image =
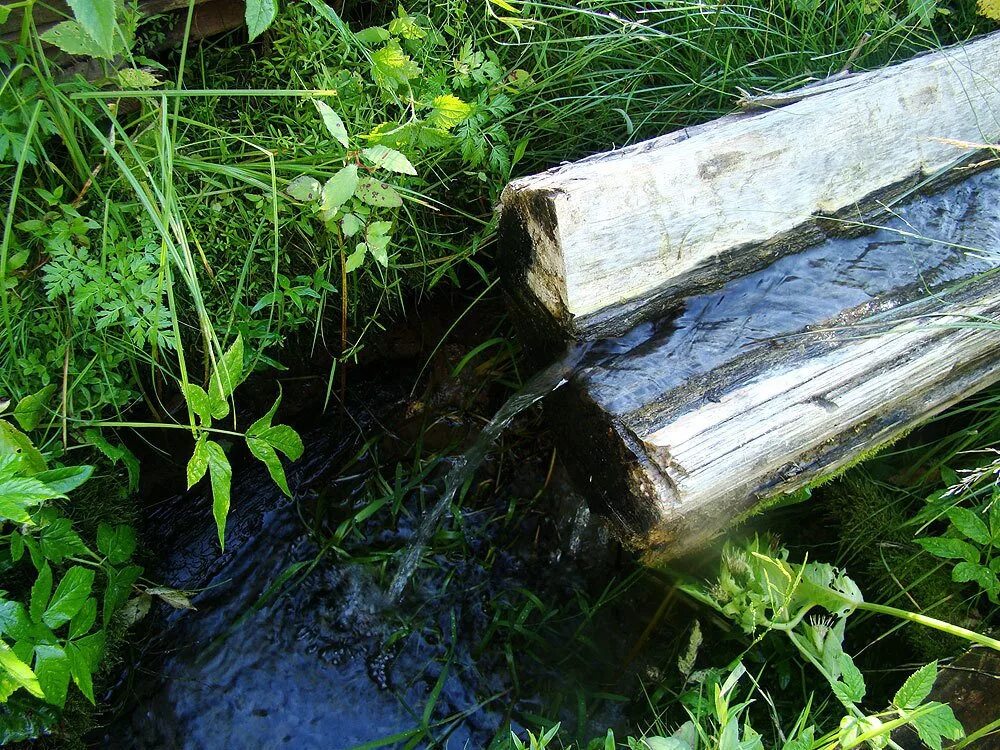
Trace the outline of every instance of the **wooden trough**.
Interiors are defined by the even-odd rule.
[[[845,76],[778,97],[756,100],[749,111],[515,181],[504,192],[500,213],[505,285],[516,317],[530,341],[549,349],[567,342],[594,341],[585,367],[548,404],[566,445],[565,460],[596,510],[610,519],[621,538],[654,561],[696,548],[757,505],[828,477],[926,418],[1000,378],[1000,288],[991,270],[1000,263],[1000,170],[990,149],[970,149],[968,144],[995,144],[1000,136],[1000,33],[875,72]]]

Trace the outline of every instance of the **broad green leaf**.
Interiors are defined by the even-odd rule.
[[[106,55],[113,54],[116,28],[116,7],[115,0],[66,0],[73,11],[76,20],[87,34]]]
[[[60,517],[53,520],[41,528],[39,539],[41,550],[45,557],[55,563],[59,563],[69,556],[86,554],[87,548],[79,535],[75,532],[69,519],[64,517]]]
[[[6,455],[15,454],[19,456],[26,473],[32,474],[47,470],[46,463],[41,453],[27,436],[18,430],[5,420],[0,419],[0,458]]]
[[[388,31],[407,40],[417,40],[426,37],[427,33],[423,28],[421,28],[414,17],[410,15],[400,6],[397,17],[391,20],[388,26]]]
[[[50,384],[37,392],[21,399],[14,410],[13,415],[22,429],[26,431],[30,431],[36,428],[44,415],[46,406],[58,387],[54,384]]]
[[[371,206],[393,208],[402,206],[402,198],[394,188],[388,184],[368,177],[360,178],[355,194],[360,200]]]
[[[352,237],[357,234],[363,226],[363,222],[359,217],[352,213],[346,213],[341,220],[341,226],[343,233],[346,237]]]
[[[294,199],[305,202],[311,202],[319,198],[322,187],[321,183],[314,178],[306,175],[300,175],[290,182],[285,191]]]
[[[345,267],[345,271],[350,274],[362,265],[368,249],[366,243],[359,243],[356,247],[355,251],[346,259]]]
[[[95,467],[87,465],[78,466],[58,468],[37,473],[31,478],[45,484],[53,494],[53,497],[63,496],[77,488],[89,479]]]
[[[397,41],[391,40],[388,44],[371,54],[370,61],[372,76],[375,82],[379,87],[390,90],[395,90],[420,74],[420,68],[402,49]]]
[[[96,621],[97,613],[97,600],[93,597],[89,597],[76,615],[71,619],[68,634],[69,639],[78,638],[87,634],[93,626]]]
[[[288,425],[278,424],[263,431],[260,436],[264,440],[277,450],[283,453],[291,460],[298,460],[304,452],[304,445],[298,433]]]
[[[200,418],[202,425],[207,426],[211,425],[213,414],[213,405],[207,392],[197,384],[192,383],[183,384],[181,389],[188,407]]]
[[[279,394],[267,412],[261,417],[253,423],[250,426],[246,431],[246,436],[256,436],[265,430],[271,427],[273,418],[279,408],[282,398],[279,386]]]
[[[432,127],[447,131],[468,118],[472,112],[472,106],[461,99],[451,94],[445,94],[434,98],[431,103],[431,110],[426,119],[426,123]]]
[[[642,741],[648,750],[692,750],[685,742],[673,737],[645,737]],[[727,728],[730,726],[738,728],[738,722],[730,722]],[[732,746],[732,750],[738,750],[739,746],[738,742]]]
[[[192,487],[205,476],[208,469],[208,450],[206,446],[207,440],[205,435],[201,435],[196,442],[192,455],[188,462],[186,470],[187,482],[188,490]]]
[[[390,34],[385,28],[379,27],[371,27],[360,30],[354,34],[355,39],[363,44],[375,44],[384,42],[390,39]]]
[[[35,656],[34,671],[41,689],[47,702],[60,707],[64,707],[70,678],[70,666],[69,659],[64,649],[53,645],[37,645],[34,650]]]
[[[391,222],[385,221],[374,221],[369,224],[366,233],[366,242],[369,251],[376,260],[384,267],[388,267],[388,256],[387,249],[390,239],[388,233],[391,229]]]
[[[0,520],[9,520],[18,523],[33,524],[28,510],[47,500],[62,496],[61,493],[55,493],[48,486],[32,477],[6,476],[0,478]]]
[[[4,635],[15,641],[29,638],[32,626],[29,616],[23,604],[17,601],[0,600],[0,635]]]
[[[253,437],[247,437],[247,444],[250,451],[254,456],[264,463],[272,479],[286,496],[291,497],[284,470],[279,459],[273,447],[261,438]]]
[[[36,697],[43,698],[44,694],[36,676],[29,666],[16,655],[7,643],[0,639],[0,668],[20,686]]]
[[[910,723],[916,730],[921,740],[933,750],[942,750],[942,739],[959,740],[965,735],[964,729],[955,717],[950,706],[935,702],[925,704],[932,709],[913,719]]]
[[[253,41],[271,25],[278,12],[277,0],[246,0],[245,13],[245,19],[247,27],[249,40]]]
[[[220,401],[225,402],[242,380],[244,376],[244,348],[241,335],[239,335],[230,347],[217,361],[211,379],[208,392],[213,404],[213,412],[218,418],[219,414],[217,405]],[[228,413],[228,404],[225,411]]]
[[[91,703],[95,705],[92,680],[92,675],[98,664],[103,651],[104,639],[103,630],[76,641],[66,642],[66,652],[69,659],[70,670],[73,681],[84,695]]]
[[[231,499],[230,497],[232,472],[230,464],[221,446],[213,441],[207,441],[208,462],[213,498],[213,515],[216,522],[220,546],[224,551],[224,541],[226,521],[229,512]]]
[[[861,702],[867,691],[863,676],[854,663],[849,654],[841,653],[839,659],[839,665],[841,673],[841,680],[833,684],[834,692],[841,701],[855,704]]]
[[[113,527],[106,523],[101,523],[98,528],[97,543],[98,549],[108,560],[112,565],[119,565],[130,559],[136,549],[136,538],[135,533],[131,527],[125,524],[119,524]]]
[[[345,124],[341,118],[331,107],[321,100],[313,99],[313,103],[316,107],[323,121],[326,128],[333,137],[346,149],[349,145],[349,136]]]
[[[979,544],[985,545],[990,543],[991,537],[988,527],[980,515],[966,508],[954,507],[947,514],[953,525],[968,539]]]
[[[937,661],[935,660],[921,668],[909,676],[893,697],[892,704],[897,708],[908,711],[916,708],[923,703],[932,690],[937,677]]]
[[[357,165],[351,164],[337,171],[323,186],[321,210],[325,213],[325,218],[332,218],[336,211],[354,195],[359,182]]]
[[[72,566],[62,577],[42,617],[42,621],[51,628],[56,628],[72,619],[85,603],[91,592],[94,579],[94,570],[80,566]]]
[[[376,167],[401,174],[416,175],[416,170],[404,154],[398,151],[382,145],[376,145],[362,150],[362,156],[368,160]]]
[[[9,7],[5,6],[0,6],[0,25],[6,22],[10,15],[10,11]]]
[[[104,599],[102,611],[103,622],[106,626],[111,620],[115,612],[119,610],[129,597],[133,586],[138,579],[142,572],[142,567],[133,565],[119,570],[111,570],[108,575],[108,583],[104,593]]]
[[[126,626],[129,627],[142,620],[148,613],[150,609],[152,601],[152,597],[147,594],[142,594],[127,601],[121,610],[122,618]]]
[[[954,581],[962,583],[967,582],[977,582],[982,589],[989,593],[995,593],[1000,590],[1000,581],[995,573],[988,567],[980,564],[964,561],[955,565],[952,571],[952,577]]]
[[[938,557],[948,559],[963,559],[969,562],[978,563],[980,558],[980,552],[976,547],[962,540],[944,537],[929,537],[916,539],[917,543],[927,551]]]
[[[30,596],[29,613],[32,620],[37,623],[41,622],[49,602],[51,596],[53,583],[53,575],[50,566],[46,563],[39,571],[32,587]]]

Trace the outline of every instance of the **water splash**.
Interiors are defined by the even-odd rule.
[[[406,586],[419,564],[429,541],[436,529],[440,519],[461,488],[480,466],[491,448],[515,417],[566,383],[579,366],[590,348],[590,344],[573,345],[561,358],[532,377],[519,392],[513,395],[499,410],[477,437],[473,445],[462,455],[454,459],[445,477],[443,492],[433,507],[425,513],[417,530],[389,587],[388,600],[390,605],[398,602]]]

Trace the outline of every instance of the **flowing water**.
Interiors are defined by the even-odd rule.
[[[575,726],[577,737],[596,736],[603,727],[627,725],[628,706],[647,699],[629,653],[647,625],[654,593],[635,584],[642,575],[615,562],[618,551],[570,490],[554,481],[542,512],[526,512],[524,499],[549,486],[545,457],[519,464],[491,494],[493,504],[465,507],[448,522],[444,514],[488,458],[492,447],[517,416],[575,376],[583,378],[604,407],[620,412],[740,354],[916,282],[930,288],[995,265],[996,258],[970,254],[967,248],[1000,249],[1000,172],[993,171],[902,206],[890,221],[866,237],[832,239],[710,293],[689,298],[676,318],[642,325],[622,339],[576,348],[534,377],[499,409],[464,453],[452,459],[441,483],[391,486],[377,512],[358,524],[360,541],[331,547],[324,540],[373,498],[373,478],[383,468],[367,447],[390,415],[359,422],[359,436],[346,436],[341,422],[320,427],[307,437],[307,459],[290,474],[297,500],[285,501],[256,464],[236,472],[226,555],[219,555],[206,497],[182,496],[153,514],[146,538],[156,538],[163,564],[152,576],[175,587],[197,589],[198,612],[160,612],[113,695],[120,703],[117,719],[94,742],[107,748],[265,748],[484,747],[523,717],[556,716]],[[274,598],[262,596],[284,572],[313,560],[315,565]],[[463,545],[457,555],[435,547],[440,528]]]
[[[508,400],[482,430],[471,447],[452,461],[452,465],[444,478],[444,488],[439,499],[423,517],[415,537],[408,547],[389,588],[388,597],[390,602],[397,603],[417,567],[429,539],[436,529],[442,515],[452,502],[459,491],[478,469],[492,447],[514,418],[567,382],[590,349],[587,345],[572,346],[566,354],[531,378],[522,389]]]

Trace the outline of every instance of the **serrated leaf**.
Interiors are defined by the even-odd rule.
[[[125,89],[130,89],[145,90],[160,85],[161,81],[156,76],[150,72],[139,68],[126,68],[117,71],[116,77],[120,86]]]
[[[417,175],[416,170],[404,154],[398,151],[382,145],[376,145],[362,150],[362,155],[376,167],[400,174]]]
[[[930,26],[932,22],[938,6],[938,0],[907,0],[908,11],[915,16],[920,24],[924,26]]]
[[[18,523],[33,524],[28,510],[47,500],[61,496],[59,493],[52,492],[47,485],[31,477],[8,476],[0,478],[0,520],[10,520]]]
[[[279,458],[273,447],[261,438],[247,436],[247,444],[250,452],[265,465],[272,479],[286,496],[293,497],[287,483],[287,479]]]
[[[42,552],[46,558],[55,563],[61,563],[66,557],[87,553],[87,548],[77,533],[73,530],[71,521],[67,518],[61,517],[53,520],[44,526],[41,530],[39,541]]]
[[[10,677],[13,681],[36,697],[43,698],[44,694],[34,673],[28,665],[18,658],[8,644],[0,639],[0,669]]]
[[[206,445],[207,440],[203,434],[196,442],[192,455],[188,462],[186,469],[187,486],[188,490],[204,477],[208,469],[208,451]]]
[[[313,177],[306,175],[300,175],[290,182],[285,191],[294,199],[305,202],[311,202],[319,198],[322,187],[321,183]]]
[[[14,417],[23,430],[30,431],[36,428],[40,422],[45,412],[45,408],[57,388],[56,384],[50,384],[33,394],[26,396],[19,401],[13,412]]]
[[[103,651],[104,635],[102,630],[85,638],[66,643],[66,652],[69,659],[71,677],[81,692],[92,704],[96,703],[93,691],[92,674],[95,669]]]
[[[326,128],[333,137],[345,148],[349,147],[349,135],[346,127],[342,119],[331,107],[321,100],[313,99],[313,103],[316,107],[321,117]]]
[[[249,41],[253,41],[273,23],[278,11],[277,0],[246,0],[245,11],[245,19],[248,33]]]
[[[71,619],[68,634],[69,639],[78,638],[87,634],[93,626],[96,621],[97,613],[97,600],[93,597],[89,597],[76,615]]]
[[[55,628],[69,621],[81,608],[91,593],[94,577],[94,571],[80,566],[72,566],[62,577],[42,617],[42,621],[51,628]]]
[[[937,677],[937,662],[936,660],[920,668],[909,676],[893,697],[892,703],[896,708],[907,711],[912,710],[923,703],[932,690]]]
[[[953,525],[967,538],[974,542],[985,545],[990,543],[991,537],[988,527],[980,515],[966,508],[955,507],[949,510],[947,514]]]
[[[336,173],[323,185],[321,210],[331,219],[338,209],[353,196],[359,182],[357,165],[351,164],[341,169]]]
[[[978,563],[980,558],[980,552],[976,547],[962,540],[945,537],[929,537],[916,539],[917,543],[927,551],[938,557],[948,559],[963,559],[969,562]]]
[[[420,74],[420,68],[409,56],[405,54],[397,41],[391,40],[388,44],[371,54],[370,61],[372,76],[378,86],[385,89],[394,90],[406,84],[413,78]]]
[[[244,348],[241,334],[236,339],[227,351],[218,359],[210,381],[208,393],[213,406],[213,414],[219,418],[220,409],[218,403],[226,403],[226,410],[224,416],[228,413],[228,405],[227,400],[242,381],[244,374]]]
[[[51,595],[53,583],[53,575],[50,567],[46,562],[39,571],[31,590],[29,608],[29,613],[31,620],[37,623],[41,622],[44,613],[48,605]]]
[[[108,55],[112,54],[114,49],[115,33],[117,26],[115,0],[66,0],[73,11],[75,19],[100,50]]]
[[[359,200],[371,206],[391,208],[400,207],[402,203],[402,198],[394,188],[386,183],[367,177],[360,179],[355,194]]]
[[[211,425],[214,410],[208,393],[198,385],[193,383],[182,384],[181,390],[186,402],[189,407],[200,419],[202,424],[205,426]]]
[[[126,524],[119,524],[113,527],[106,523],[101,523],[98,528],[97,543],[98,549],[112,565],[119,565],[130,559],[136,549],[136,538],[134,530]]]
[[[347,257],[345,265],[345,272],[350,273],[356,270],[362,265],[368,250],[366,243],[359,243],[353,253]]]
[[[87,33],[80,24],[73,20],[66,20],[48,29],[38,36],[45,43],[50,44],[71,55],[110,59],[114,53],[110,53],[100,47]]]
[[[863,676],[854,663],[852,659],[848,654],[841,652],[838,662],[841,674],[840,680],[832,684],[836,696],[843,702],[854,704],[860,703],[863,699],[867,690]]]
[[[975,581],[986,592],[994,594],[1000,590],[1000,582],[993,570],[986,566],[979,564],[962,561],[952,569],[952,577],[954,581],[962,583]]]
[[[213,515],[216,523],[220,547],[224,550],[225,529],[231,501],[231,484],[232,472],[230,464],[221,446],[212,440],[205,443],[208,456],[208,463],[213,499]]]
[[[935,702],[925,704],[931,708],[926,712],[912,719],[910,723],[916,730],[921,740],[933,750],[942,750],[942,738],[954,740],[961,739],[965,733],[961,724],[956,718],[950,706]]]
[[[44,483],[53,494],[53,497],[63,496],[85,483],[92,475],[94,467],[87,465],[79,465],[81,466],[65,467],[44,471],[33,475],[32,479]]]
[[[384,42],[390,39],[390,34],[384,27],[369,27],[354,33],[355,39],[364,44],[375,44]]]
[[[430,126],[444,131],[448,131],[468,118],[472,112],[472,106],[456,96],[449,94],[434,97],[431,103],[431,110],[425,121]]]
[[[34,671],[46,702],[60,707],[64,707],[70,679],[70,668],[69,659],[64,649],[53,645],[37,645],[34,650],[35,654]]]

